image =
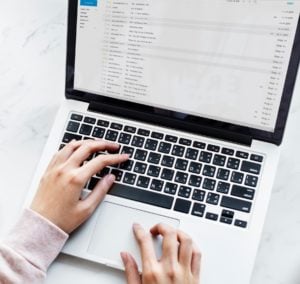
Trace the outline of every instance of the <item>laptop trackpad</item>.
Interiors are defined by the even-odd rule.
[[[121,261],[120,254],[121,251],[130,252],[135,258],[138,264],[139,268],[141,268],[141,261],[140,252],[132,230],[133,223],[140,223],[148,232],[150,228],[159,223],[164,223],[177,228],[179,225],[179,220],[139,210],[108,202],[103,202],[100,207],[96,225],[90,242],[88,248],[87,252],[92,255],[100,258],[104,258],[113,263],[123,266]],[[153,240],[157,257],[160,258],[161,254],[161,238],[156,238]]]

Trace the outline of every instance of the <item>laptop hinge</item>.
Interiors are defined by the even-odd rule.
[[[252,137],[249,135],[241,134],[234,132],[206,126],[197,124],[192,122],[181,121],[179,124],[177,119],[164,116],[157,114],[151,114],[143,112],[138,110],[128,109],[124,107],[111,105],[106,103],[92,101],[89,105],[88,110],[89,111],[106,114],[147,123],[153,124],[159,126],[171,128],[176,130],[180,130],[200,135],[202,135],[230,142],[241,144],[250,147],[252,143]]]

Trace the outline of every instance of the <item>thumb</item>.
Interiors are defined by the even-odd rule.
[[[125,270],[127,282],[129,284],[141,284],[141,278],[139,274],[138,269],[136,262],[132,256],[128,253],[122,252],[121,255],[122,260],[125,267]]]

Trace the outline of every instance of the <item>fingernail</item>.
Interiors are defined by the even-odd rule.
[[[124,263],[125,266],[128,261],[128,257],[127,253],[123,252],[120,253],[123,263]]]
[[[107,177],[107,178],[110,183],[114,183],[116,179],[115,175],[111,174],[110,173]]]
[[[141,225],[137,223],[133,223],[133,229],[136,230],[141,228]]]

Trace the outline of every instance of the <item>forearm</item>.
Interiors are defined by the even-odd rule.
[[[7,237],[0,245],[0,283],[41,283],[45,278],[47,269],[60,252],[68,237],[66,233],[32,210],[26,209],[18,222]]]

